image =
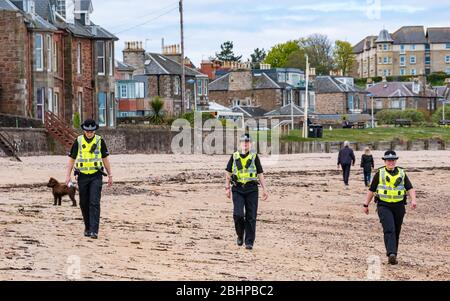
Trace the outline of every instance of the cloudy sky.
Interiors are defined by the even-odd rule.
[[[256,47],[267,49],[278,43],[316,33],[327,34],[332,41],[339,39],[348,41],[355,44],[367,35],[377,34],[383,27],[392,32],[404,25],[423,25],[427,27],[450,26],[449,12],[450,8],[450,1],[438,0],[340,0],[184,0],[185,20],[185,53],[197,65],[204,59],[214,55],[220,48],[221,43],[228,40],[234,41],[235,53],[243,55],[243,59],[247,59]],[[161,39],[164,38],[166,45],[180,42],[178,0],[93,0],[94,12],[91,20],[117,35],[120,39],[116,47],[116,58],[122,61],[122,52],[125,41],[135,40],[142,41],[148,51],[161,52]]]

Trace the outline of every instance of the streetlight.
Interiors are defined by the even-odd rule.
[[[371,98],[371,127],[374,128],[374,109],[373,94],[369,93],[368,96],[369,97]]]
[[[190,79],[186,82],[189,84],[194,84],[194,111],[197,111],[197,95],[196,80],[194,79]]]
[[[305,99],[304,112],[303,131],[303,138],[308,138],[308,124],[307,119],[308,121],[308,115],[309,91],[309,58],[307,54],[305,54],[306,60],[306,80]]]
[[[286,90],[290,95],[290,99],[291,113],[291,130],[294,130],[294,119],[293,106],[292,91],[292,87],[287,85]]]

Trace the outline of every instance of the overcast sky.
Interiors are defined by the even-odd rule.
[[[424,25],[425,27],[450,26],[450,1],[442,0],[341,0],[275,0],[184,0],[185,20],[185,53],[198,66],[202,59],[206,59],[219,51],[221,43],[228,40],[234,41],[235,54],[242,54],[245,61],[256,48],[270,49],[275,44],[316,33],[327,34],[332,41],[339,39],[348,41],[355,44],[367,35],[378,34],[383,27],[392,32],[405,25]],[[120,39],[116,45],[116,58],[121,60],[125,41],[135,40],[142,41],[148,52],[161,52],[161,39],[165,38],[165,45],[180,43],[178,0],[93,0],[94,12],[91,20],[117,35]]]

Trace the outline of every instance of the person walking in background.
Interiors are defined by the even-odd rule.
[[[374,168],[374,160],[369,147],[364,148],[364,153],[361,158],[361,168],[363,168],[365,186],[368,187],[371,181],[371,173]]]
[[[337,165],[342,167],[343,175],[343,179],[346,186],[350,185],[349,184],[349,177],[352,164],[354,166],[356,161],[355,156],[353,151],[349,146],[349,142],[345,140],[344,144],[344,148],[340,150],[338,157],[338,160]]]

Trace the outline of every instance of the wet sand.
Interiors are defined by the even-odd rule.
[[[336,166],[337,154],[280,155],[278,162],[262,158],[270,193],[269,201],[260,201],[255,248],[251,252],[236,246],[232,217],[232,202],[225,197],[223,175],[228,156],[119,155],[111,157],[115,179],[114,187],[103,187],[101,228],[98,241],[83,237],[84,228],[79,207],[73,208],[66,196],[61,207],[54,207],[50,190],[45,185],[51,175],[63,181],[66,157],[25,157],[22,164],[0,157],[0,280],[70,280],[74,260],[80,260],[80,280],[366,280],[368,271],[378,268],[368,262],[380,259],[380,280],[450,280],[450,274],[450,152],[440,151],[418,152],[400,152],[399,165],[405,167],[418,193],[418,209],[414,212],[408,207],[400,243],[399,266],[387,266],[381,227],[373,204],[368,217],[361,212],[366,191],[359,163],[361,153],[357,153],[357,166],[352,169],[350,187],[345,187]],[[381,152],[375,152],[376,165],[382,165]]]

